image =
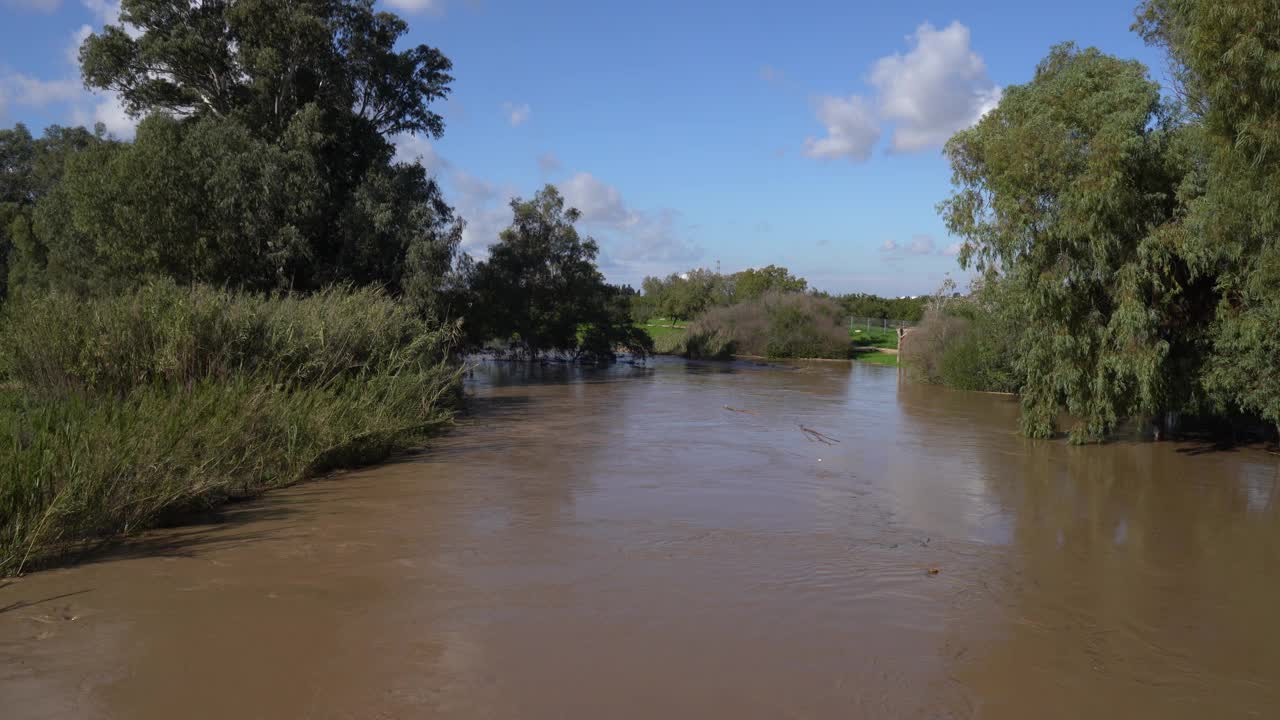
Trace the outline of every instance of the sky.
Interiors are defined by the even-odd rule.
[[[601,245],[600,266],[611,281],[638,284],[643,277],[702,267],[731,271],[770,264],[784,265],[821,290],[895,295],[932,293],[949,273],[963,285],[967,278],[954,257],[960,239],[949,236],[935,208],[950,192],[950,168],[940,149],[950,134],[973,123],[998,102],[1004,87],[1027,82],[1050,47],[1065,40],[1143,62],[1162,80],[1165,60],[1129,30],[1136,0],[934,2],[695,2],[578,0],[378,0],[410,23],[403,44],[439,47],[454,63],[452,95],[435,107],[447,122],[443,138],[395,137],[400,159],[421,162],[439,179],[448,199],[467,223],[463,244],[479,257],[510,220],[509,202],[552,182],[582,215],[580,229]],[[119,6],[106,0],[0,0],[0,127],[23,121],[31,127],[102,122],[117,137],[131,138],[133,123],[112,96],[87,92],[80,81],[74,52],[82,38],[117,19]]]

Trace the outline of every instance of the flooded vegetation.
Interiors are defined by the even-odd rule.
[[[651,717],[1146,718],[1266,717],[1280,700],[1277,457],[1260,448],[1118,441],[1086,448],[1019,436],[1017,399],[902,383],[896,370],[848,363],[715,364],[662,359],[648,366],[595,370],[494,363],[479,368],[468,389],[470,415],[429,453],[233,505],[208,523],[155,532],[75,566],[0,583],[0,703],[6,718],[109,717],[448,717],[467,718]]]

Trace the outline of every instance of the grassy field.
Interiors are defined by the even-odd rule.
[[[654,318],[647,323],[637,324],[637,326],[647,332],[654,341],[654,351],[658,354],[682,354],[684,350],[684,343],[688,326],[684,322],[674,321],[663,318]]]
[[[855,360],[863,363],[887,366],[895,366],[899,363],[897,355],[870,350],[871,351],[859,351],[854,356]]]
[[[897,349],[898,345],[897,331],[893,328],[855,327],[849,332],[855,347]]]

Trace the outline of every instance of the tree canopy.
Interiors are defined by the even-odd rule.
[[[1196,400],[1202,357],[1200,331],[1210,308],[1212,283],[1191,268],[1182,255],[1176,225],[1183,211],[1178,196],[1191,164],[1174,114],[1141,64],[1068,44],[1056,47],[1039,65],[1031,82],[1007,89],[999,105],[972,128],[958,133],[946,146],[956,190],[940,209],[950,232],[965,239],[959,262],[965,267],[997,271],[1019,288],[1027,323],[1037,330],[1026,334],[1017,359],[1023,382],[1024,427],[1033,437],[1051,434],[1059,409],[1066,409],[1080,422],[1072,431],[1077,439],[1099,438],[1125,417],[1185,408]]]
[[[338,283],[381,286],[396,294],[411,292],[425,313],[448,313],[444,296],[457,258],[460,227],[435,182],[418,163],[395,163],[391,135],[404,132],[439,136],[444,121],[430,106],[448,95],[450,62],[436,49],[422,45],[399,51],[394,46],[407,29],[403,19],[375,10],[368,0],[201,2],[170,0],[123,0],[120,26],[110,26],[85,40],[79,55],[87,85],[116,92],[130,113],[142,118],[133,142],[96,142],[62,158],[59,181],[33,208],[26,246],[15,241],[11,266],[22,268],[19,285],[92,292],[133,284],[151,276],[259,290],[312,290]]]
[[[1151,43],[1164,48],[1171,57],[1180,98],[1191,113],[1199,140],[1197,159],[1202,169],[1179,235],[1188,264],[1199,274],[1212,278],[1218,299],[1209,335],[1213,356],[1204,377],[1219,406],[1256,413],[1280,427],[1280,308],[1280,81],[1280,13],[1272,0],[1148,0],[1139,7],[1136,29]]]
[[[565,207],[563,198],[554,186],[548,185],[529,200],[512,199],[513,222],[489,249],[489,257],[476,265],[473,285],[475,292],[470,332],[476,344],[493,338],[504,339],[529,358],[549,350],[572,354],[610,355],[620,346],[642,355],[653,347],[647,335],[631,325],[628,291],[606,284],[595,263],[599,248],[594,239],[580,237],[574,225],[581,216],[578,210]]]

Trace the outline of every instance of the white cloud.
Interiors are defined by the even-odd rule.
[[[908,243],[900,243],[891,239],[884,240],[879,249],[884,255],[895,255],[899,256],[908,255],[920,256],[934,254],[936,243],[932,236],[924,234],[918,234],[913,236]]]
[[[880,136],[880,131],[873,111],[864,98],[855,95],[846,99],[835,97],[822,97],[818,99],[817,116],[826,128],[827,136],[819,139],[807,138],[804,151],[808,156],[821,159],[847,158],[855,163],[867,160]]]
[[[909,52],[881,58],[873,66],[869,79],[878,92],[878,100],[881,116],[896,123],[890,143],[893,150],[908,152],[942,145],[956,131],[970,126],[998,104],[1002,90],[991,81],[984,60],[970,48],[970,29],[958,22],[953,22],[941,31],[925,22],[907,39],[916,45]]]
[[[68,79],[60,80],[43,80],[19,73],[10,73],[0,77],[0,94],[13,104],[39,108],[43,108],[50,105],[68,103],[77,100],[84,92],[82,85],[77,81]]]
[[[586,172],[578,172],[559,186],[566,205],[580,210],[583,224],[594,225],[610,234],[602,239],[619,259],[629,262],[684,262],[701,257],[701,249],[683,237],[679,227],[679,213],[669,207],[650,211],[635,210],[627,205],[618,189]]]
[[[951,257],[958,256],[963,246],[963,243],[957,242],[949,245],[940,252],[941,255]]]
[[[927,23],[921,24],[907,40],[914,45],[905,55],[900,53],[881,58],[874,63],[867,79],[877,92],[872,102],[857,94],[847,98],[824,96],[817,99],[816,117],[827,129],[827,137],[806,139],[805,152],[811,157],[825,159],[845,157],[854,162],[862,162],[869,158],[881,135],[880,122],[889,120],[893,125],[889,149],[899,152],[910,152],[943,145],[955,132],[973,124],[999,103],[1003,91],[990,79],[984,60],[970,48],[970,29],[958,22],[953,22],[941,31]]]
[[[85,40],[94,32],[90,25],[84,24],[72,33],[66,52],[66,58],[68,63],[74,66],[78,66],[79,62],[79,50]]]
[[[454,171],[449,178],[453,191],[445,196],[454,204],[458,214],[465,222],[462,238],[462,247],[474,255],[483,255],[488,247],[497,241],[499,233],[511,223],[512,215],[507,200],[519,194],[515,188],[502,188],[483,179],[459,169]]]
[[[426,12],[439,15],[444,14],[445,4],[443,0],[386,0],[387,4],[395,8],[411,12]]]
[[[448,163],[435,150],[433,145],[427,138],[409,133],[402,133],[392,137],[392,142],[395,146],[395,152],[394,161],[404,163],[420,163],[429,174],[435,174],[442,170],[448,168]]]
[[[137,124],[136,120],[128,116],[119,97],[114,92],[108,92],[96,96],[98,100],[93,109],[93,117],[94,123],[102,123],[109,134],[122,138],[129,138],[133,136]]]
[[[512,127],[516,127],[527,121],[531,112],[531,107],[526,103],[517,105],[510,102],[504,102],[503,107],[504,113]]]
[[[634,214],[626,208],[620,193],[615,187],[599,180],[589,173],[579,172],[560,185],[560,189],[567,206],[575,208],[581,212],[583,221],[609,224],[622,226],[634,223],[636,219]]]
[[[121,7],[119,2],[109,2],[109,0],[82,0],[82,5],[91,12],[92,12],[97,20],[104,25],[118,25]]]

